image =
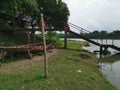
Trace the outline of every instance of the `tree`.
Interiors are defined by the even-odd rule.
[[[9,20],[13,25],[14,27],[15,22],[18,21],[19,21],[27,15],[31,16],[32,14],[32,13],[40,11],[38,9],[38,5],[37,0],[3,0],[5,1],[1,0],[0,1],[0,18],[4,20]]]
[[[47,23],[50,27],[59,28],[64,28],[66,26],[68,19],[69,15],[69,11],[67,5],[65,3],[60,0],[38,0],[39,4],[39,8],[43,8],[42,13],[43,11],[44,17],[44,18]]]
[[[113,34],[112,38],[119,39],[120,37],[120,31],[118,30],[114,31],[111,33]]]
[[[9,20],[10,25],[13,26],[19,26],[20,22],[20,20],[21,20],[26,17],[29,17],[30,20],[29,21],[33,27],[33,21],[35,21],[35,20],[39,22],[40,18],[40,12],[42,11],[44,15],[44,20],[47,22],[48,26],[56,28],[64,28],[64,26],[66,26],[68,19],[69,15],[69,11],[67,5],[63,2],[61,1],[63,0],[0,0],[0,19],[1,19],[8,22]],[[41,6],[44,9],[42,10],[41,11]]]
[[[99,37],[100,35],[102,39],[107,39],[108,38],[107,35],[108,37],[108,32],[106,31],[100,31],[100,34]]]
[[[96,30],[94,31],[90,34],[91,39],[92,38],[99,38],[99,33],[100,35],[99,31]]]

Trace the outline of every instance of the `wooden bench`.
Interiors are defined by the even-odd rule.
[[[30,47],[0,47],[1,54],[3,63],[5,59],[5,53],[7,53],[11,54],[12,58],[13,57],[13,53],[26,53],[27,56],[30,60],[32,58],[29,48]]]

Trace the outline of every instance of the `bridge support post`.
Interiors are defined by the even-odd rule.
[[[105,45],[104,49],[103,53],[104,52],[103,54],[105,55],[109,55],[110,53],[110,51],[108,51],[108,47],[106,46]]]
[[[108,48],[108,47],[104,47],[104,51],[109,51],[107,50]]]
[[[100,47],[100,58],[102,55],[103,51],[103,47],[101,45]]]
[[[30,37],[30,33],[31,32],[27,31],[27,41],[28,47],[31,42]]]
[[[67,46],[67,31],[65,29],[64,41],[64,47],[66,50]]]

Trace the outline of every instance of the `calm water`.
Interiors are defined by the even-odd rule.
[[[120,53],[119,51],[114,50],[110,48],[107,49],[111,52],[111,55],[109,56],[105,56],[101,58],[99,58],[100,63],[99,64],[101,67],[100,71],[101,69],[101,71],[106,77],[111,84],[118,88],[118,90],[120,90],[120,54],[117,53]],[[104,40],[102,41],[103,40],[98,40],[98,42],[106,44],[106,43],[109,44],[115,43],[113,44],[119,47],[120,47],[120,40],[115,40],[114,42],[111,40],[107,40],[109,41]],[[91,44],[89,45],[91,46],[87,47],[84,48],[92,52],[95,50],[99,50],[101,48],[95,45]],[[97,54],[97,57],[99,57],[99,54]],[[97,41],[96,39],[95,41]]]

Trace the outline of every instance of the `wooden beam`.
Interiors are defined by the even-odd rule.
[[[100,57],[102,57],[103,51],[103,47],[101,45],[100,47]]]
[[[40,31],[40,28],[33,28],[35,29],[29,28],[13,28],[15,29],[11,28],[3,28],[5,29],[0,29],[0,31],[30,31],[28,32],[35,31]],[[44,30],[47,31],[64,31],[64,29],[59,28],[53,29],[55,28],[48,28]]]
[[[2,51],[2,62],[4,63],[5,58],[4,51]]]
[[[64,47],[66,50],[67,46],[67,31],[65,29],[64,41]]]
[[[27,50],[27,55],[29,59],[32,59],[32,54],[31,56],[30,50]]]

